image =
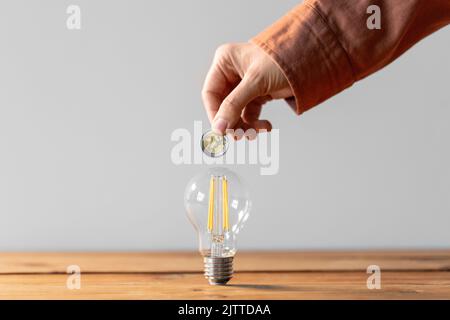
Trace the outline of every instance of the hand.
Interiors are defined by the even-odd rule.
[[[211,67],[207,75],[202,92],[203,103],[214,131],[224,134],[227,129],[240,129],[246,130],[253,127],[256,131],[265,130],[270,131],[272,124],[267,120],[259,120],[262,107],[265,103],[273,99],[279,99],[291,97],[293,93],[287,80],[281,69],[264,50],[254,44],[247,43],[229,44],[220,46],[217,50]]]

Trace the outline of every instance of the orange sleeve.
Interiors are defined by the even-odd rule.
[[[264,31],[250,40],[264,49],[279,64],[290,84],[294,95],[289,104],[300,114],[345,89],[354,83],[387,65],[420,40],[435,31],[450,23],[450,0],[306,0]],[[372,15],[366,11],[370,5],[377,5],[381,10],[381,29],[368,29],[366,20]]]

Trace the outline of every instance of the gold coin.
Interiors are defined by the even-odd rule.
[[[201,143],[202,151],[207,155],[211,157],[219,157],[224,155],[227,151],[228,143],[226,136],[221,135],[211,130],[209,130],[202,135]]]

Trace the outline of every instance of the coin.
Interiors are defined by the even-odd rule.
[[[211,130],[209,130],[202,135],[201,143],[202,151],[207,155],[214,158],[223,156],[226,152],[228,147],[228,142],[226,136],[217,133]]]

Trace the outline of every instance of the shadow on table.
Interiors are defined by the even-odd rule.
[[[262,285],[254,284],[228,284],[227,287],[237,288],[248,289],[260,290],[279,291],[297,291],[300,289],[290,286],[278,285],[274,285],[260,284]]]

